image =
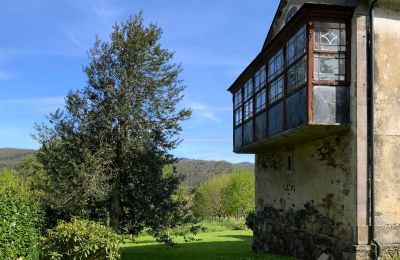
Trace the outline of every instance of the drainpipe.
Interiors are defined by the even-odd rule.
[[[381,257],[381,246],[379,242],[376,238],[376,231],[375,233],[376,225],[375,220],[376,216],[375,199],[375,160],[374,156],[375,144],[374,128],[375,116],[374,117],[375,109],[375,94],[374,90],[375,76],[375,66],[374,62],[375,52],[375,42],[374,27],[375,7],[378,0],[374,0],[370,6],[369,11],[369,32],[368,36],[369,40],[368,49],[368,61],[369,83],[369,122],[368,126],[370,161],[369,159],[370,179],[370,194],[371,234],[371,239],[370,243],[375,245],[376,251],[376,259],[379,260]]]

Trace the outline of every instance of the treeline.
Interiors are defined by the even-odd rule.
[[[211,161],[203,160],[181,159],[175,166],[177,174],[183,176],[184,178],[181,184],[187,188],[194,189],[210,179],[214,176],[224,173],[231,173],[235,168],[246,169],[253,169],[253,163],[246,163],[236,164],[225,161]],[[35,152],[35,150],[27,149],[0,148],[0,169],[11,168],[16,169],[22,160]]]
[[[214,161],[198,160],[182,159],[175,165],[177,174],[185,176],[183,181],[182,185],[193,189],[199,186],[210,179],[214,176],[224,173],[228,173],[232,172],[235,168],[246,169],[253,169],[253,164],[249,163],[243,164],[236,164],[230,163],[226,161]]]
[[[25,149],[5,148],[0,148],[0,169],[9,168],[15,169],[22,160],[27,157],[31,155],[35,152],[35,150],[29,149]]]

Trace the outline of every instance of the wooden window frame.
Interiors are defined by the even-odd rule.
[[[310,14],[305,18],[301,18],[301,12],[297,15],[279,33],[276,37],[276,41],[272,40],[271,47],[263,50],[242,74],[239,78],[243,83],[241,87],[235,89],[241,91],[242,99],[240,104],[242,111],[242,123],[237,125],[235,121],[236,116],[235,111],[239,108],[234,106],[233,121],[233,126],[234,132],[238,127],[242,127],[242,143],[241,147],[247,146],[252,144],[244,144],[244,125],[251,120],[253,129],[252,143],[258,142],[255,137],[255,123],[257,116],[265,112],[267,126],[268,124],[268,111],[273,107],[282,102],[283,108],[282,122],[283,131],[288,130],[286,127],[286,99],[305,88],[307,89],[306,102],[306,124],[312,123],[313,113],[312,109],[313,105],[313,91],[314,85],[335,86],[350,86],[351,76],[351,16],[354,8],[337,7],[337,9],[344,9],[344,14],[338,11],[325,9],[327,7],[320,7],[324,11],[312,10],[307,10]],[[332,53],[345,53],[345,81],[332,80],[326,81],[314,80],[314,53],[319,52],[326,52],[314,49],[315,37],[314,22],[325,22],[344,23],[346,26],[346,52],[336,51]],[[305,25],[306,43],[305,52],[299,57],[289,64],[287,58],[287,42]],[[305,83],[301,84],[291,91],[288,91],[287,73],[290,68],[297,65],[306,56],[306,78]],[[269,75],[269,59],[282,49],[283,66],[280,73],[275,74],[271,81]],[[283,77],[283,92],[282,97],[271,103],[269,101],[270,89],[270,85],[280,77]],[[265,65],[265,74],[266,80],[262,87],[256,89],[256,73]],[[265,89],[265,107],[257,112],[256,101],[256,96]],[[251,116],[245,120],[244,104],[252,97],[253,108]],[[247,99],[244,95],[244,85],[250,80],[252,80],[252,94]],[[230,91],[234,94],[236,93],[231,86]],[[305,6],[312,6],[316,4],[305,4]],[[249,77],[242,77],[247,74]]]

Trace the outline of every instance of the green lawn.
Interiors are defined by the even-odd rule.
[[[186,259],[190,260],[203,259],[207,260],[218,259],[228,259],[232,260],[239,259],[253,260],[264,259],[294,259],[292,258],[273,255],[261,254],[256,254],[251,251],[252,235],[251,231],[240,230],[236,231],[227,230],[223,231],[217,231],[202,233],[196,236],[201,240],[199,241],[186,243],[181,240],[177,240],[178,244],[177,247],[171,247],[157,243],[151,236],[143,235],[138,238],[133,242],[132,241],[125,244],[122,256],[122,259],[126,260],[131,259],[139,260],[144,259],[160,259],[164,260],[173,259]]]

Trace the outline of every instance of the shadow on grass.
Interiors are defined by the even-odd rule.
[[[237,241],[214,241],[210,242],[205,239],[201,241],[188,243],[181,243],[174,247],[170,247],[162,244],[144,245],[140,242],[133,244],[124,248],[122,259],[126,260],[131,259],[139,260],[146,259],[152,259],[175,260],[179,259],[198,260],[202,259],[209,260],[217,259],[242,260],[277,259],[275,260],[292,259],[293,258],[267,254],[257,254],[251,251],[252,236],[243,235],[217,235],[218,239],[235,240]]]

